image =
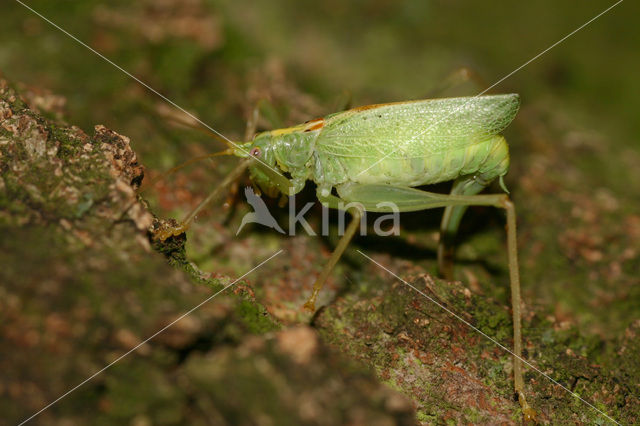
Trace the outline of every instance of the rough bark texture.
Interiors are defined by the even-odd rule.
[[[230,278],[206,279],[181,259],[179,249],[163,246],[171,261],[151,248],[147,233],[154,217],[137,198],[135,190],[144,175],[127,138],[99,125],[91,136],[60,121],[44,119],[39,110],[48,98],[23,90],[24,98],[6,80],[0,80],[0,305],[0,424],[13,424],[24,420],[229,283]],[[111,424],[125,422],[136,424],[340,424],[412,424],[414,413],[409,399],[378,382],[370,371],[322,343],[316,330],[304,325],[285,329],[252,297],[252,290],[241,281],[90,381],[33,419],[36,424]]]
[[[4,2],[0,15],[0,68],[10,80],[28,83],[30,88],[1,81],[0,108],[0,423],[16,425],[280,249],[285,252],[35,418],[33,424],[477,424],[518,424],[521,414],[513,397],[510,356],[360,255],[361,250],[507,347],[512,343],[503,215],[495,209],[473,208],[464,216],[456,245],[455,284],[434,279],[440,210],[403,214],[398,237],[357,237],[320,294],[317,314],[300,309],[337,240],[338,215],[330,215],[328,237],[308,236],[299,226],[293,238],[253,224],[235,235],[244,213],[251,210],[240,193],[202,211],[187,234],[161,244],[150,243],[148,230],[182,217],[237,165],[236,158],[217,157],[150,184],[162,171],[225,146],[202,133],[174,124],[185,116],[17,2]],[[433,97],[472,96],[500,81],[491,91],[521,94],[522,108],[505,133],[512,161],[505,181],[518,211],[518,238],[523,297],[525,356],[532,364],[623,424],[640,424],[640,217],[639,212],[640,48],[636,31],[640,2],[623,2],[514,74],[508,73],[602,11],[600,2],[426,1],[265,1],[167,0],[58,2],[31,0],[29,6],[225,135],[238,141],[255,105],[260,105],[259,131],[285,127],[336,112],[345,106]],[[529,368],[525,375],[528,398],[546,424],[608,424],[603,416]],[[290,209],[265,198],[271,212],[287,232]],[[322,212],[317,205],[304,216],[317,233],[322,227]],[[297,210],[316,199],[312,183],[297,198]],[[432,190],[447,192],[446,184]]]
[[[308,424],[519,423],[521,415],[512,393],[510,356],[401,282],[390,286],[387,274],[371,263],[361,268],[356,286],[310,318],[281,303],[285,298],[299,305],[307,290],[297,285],[296,270],[306,268],[300,257],[291,272],[280,271],[279,305],[269,293],[265,297],[280,322],[255,301],[253,290],[242,282],[197,310],[38,416],[38,423],[77,424],[129,421],[138,424],[226,424]],[[52,96],[17,89],[0,79],[0,247],[0,318],[0,410],[7,425],[27,418],[230,282],[229,277],[201,273],[185,256],[183,236],[151,248],[147,230],[155,219],[135,193],[144,175],[127,138],[98,125],[91,136],[59,120],[45,107]],[[640,411],[637,360],[640,356],[639,321],[630,326],[614,351],[597,366],[586,359],[602,342],[596,337],[584,338],[575,330],[529,312],[524,322],[527,356],[535,366],[621,422],[637,423]],[[422,272],[422,268],[381,255],[377,259],[402,272],[409,282],[510,348],[511,320],[505,305],[473,293],[459,283],[446,283]],[[526,379],[530,401],[544,423],[605,423],[605,418],[538,374],[528,370]],[[287,247],[304,258],[304,248]]]

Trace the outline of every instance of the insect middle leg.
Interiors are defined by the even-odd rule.
[[[507,217],[507,246],[510,277],[513,320],[513,334],[514,342],[513,347],[514,387],[526,419],[531,419],[535,418],[535,412],[528,404],[525,397],[522,366],[521,307],[520,285],[517,252],[516,223],[515,207],[506,194],[465,195],[453,194],[438,194],[407,187],[398,187],[387,185],[371,185],[347,184],[337,188],[339,196],[345,201],[361,203],[365,210],[369,211],[390,212],[389,207],[379,207],[381,202],[391,202],[395,204],[399,211],[416,211],[442,207],[461,207],[451,212],[455,214],[456,210],[461,218],[463,212],[462,208],[470,206],[492,206],[505,209]],[[467,180],[468,190],[474,190],[473,183]]]
[[[450,281],[454,279],[453,269],[455,245],[454,242],[461,220],[468,207],[467,205],[448,205],[445,209],[442,217],[437,255],[439,274],[444,278]],[[465,195],[469,196],[477,194],[488,186],[486,182],[475,176],[465,176],[455,179],[450,195]]]
[[[315,304],[317,297],[324,285],[324,284],[355,234],[361,222],[363,210],[358,204],[352,204],[348,210],[352,216],[352,220],[346,230],[332,254],[329,260],[314,283],[312,293],[304,306],[307,310],[315,311]],[[324,204],[332,208],[338,208],[344,204],[339,198],[331,195],[327,197],[319,197],[320,201]]]

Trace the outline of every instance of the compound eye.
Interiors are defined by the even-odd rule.
[[[255,147],[251,149],[250,154],[252,156],[256,157],[260,157],[262,152],[260,148],[259,147]]]

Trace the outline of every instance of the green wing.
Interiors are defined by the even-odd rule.
[[[357,108],[331,115],[325,118],[325,124],[316,142],[316,151],[333,156],[367,158],[411,158],[424,157],[450,150],[461,149],[486,140],[502,131],[514,119],[519,107],[519,96],[515,94],[435,99],[375,105]]]

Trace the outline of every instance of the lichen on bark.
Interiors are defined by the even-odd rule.
[[[177,241],[163,253],[152,250],[147,230],[155,219],[135,192],[144,174],[127,137],[98,125],[91,136],[65,123],[53,112],[40,110],[46,106],[60,107],[60,98],[19,89],[0,78],[0,318],[0,410],[3,420],[14,424],[26,419],[112,362],[119,361],[37,416],[37,422],[52,424],[109,424],[127,422],[138,424],[252,424],[259,420],[279,424],[296,423],[325,424],[354,422],[412,424],[413,408],[406,398],[378,383],[374,377],[320,342],[316,331],[309,327],[286,330],[255,299],[245,279],[182,319],[182,315],[232,281],[232,277],[203,275],[184,258],[184,241]],[[172,323],[171,327],[147,342],[148,338]]]

